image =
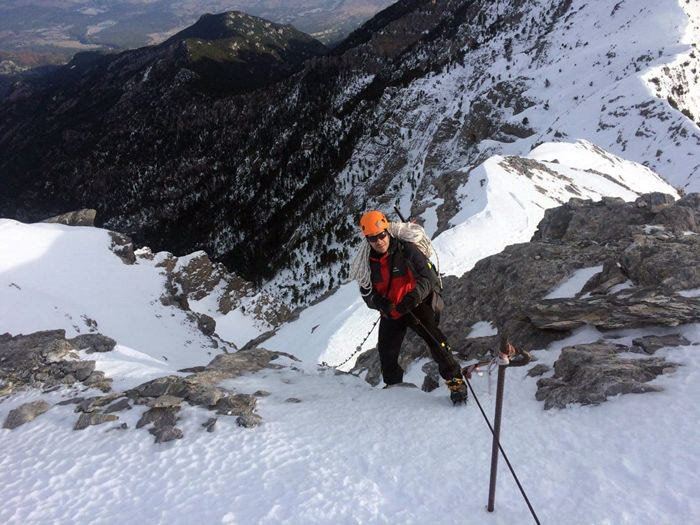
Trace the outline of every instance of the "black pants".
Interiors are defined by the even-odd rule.
[[[403,370],[398,363],[400,349],[408,327],[418,334],[427,344],[433,359],[437,362],[440,374],[445,380],[461,376],[461,369],[454,357],[444,335],[438,328],[439,317],[431,308],[430,296],[411,312],[398,319],[393,319],[382,317],[379,325],[378,346],[383,378],[387,385],[399,383],[403,380]],[[420,321],[420,325],[416,319]]]

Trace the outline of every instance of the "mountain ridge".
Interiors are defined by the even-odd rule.
[[[636,11],[626,4],[600,6],[614,12],[610,22],[601,22],[600,12],[581,2],[533,4],[444,1],[415,3],[413,10],[385,24],[367,40],[339,54],[307,60],[300,72],[267,88],[239,96],[210,99],[198,92],[188,71],[164,83],[135,82],[103,120],[106,135],[93,136],[53,122],[54,133],[71,139],[63,143],[47,138],[49,150],[40,166],[27,171],[0,158],[0,165],[12,170],[17,184],[24,179],[25,189],[6,197],[1,211],[14,214],[19,201],[32,203],[46,187],[60,208],[95,207],[108,227],[133,235],[137,242],[184,252],[200,248],[261,284],[274,277],[273,286],[286,288],[285,279],[314,262],[308,287],[298,296],[312,298],[335,286],[347,273],[348,244],[353,244],[356,213],[367,207],[389,207],[398,202],[404,214],[438,218],[438,234],[460,208],[453,191],[465,182],[470,170],[494,154],[524,155],[541,142],[582,138],[614,153],[645,164],[692,191],[698,168],[693,144],[700,139],[694,124],[668,103],[664,92],[674,90],[677,107],[693,112],[696,55],[688,42],[699,16],[696,8],[667,1],[657,8],[645,1]],[[667,12],[665,31],[656,33],[643,44],[647,52],[642,59],[635,44],[628,51],[614,41],[592,40],[590,35],[607,35],[622,21],[619,38],[631,40],[653,22],[655,10]],[[666,44],[675,38],[683,42],[677,60],[686,77],[662,73],[670,55]],[[3,127],[5,151],[30,146]],[[641,73],[659,77],[659,90],[650,93]],[[580,61],[593,75],[588,82],[576,81]],[[65,173],[71,173],[73,189],[65,187]],[[78,162],[69,148],[84,149]],[[673,24],[686,19],[685,34]],[[158,80],[156,68],[148,80]],[[262,227],[269,239],[257,234]]]

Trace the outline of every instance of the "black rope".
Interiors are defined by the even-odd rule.
[[[536,523],[540,525],[539,520],[521,484],[499,440],[498,447],[505,461],[521,492]],[[481,405],[469,381],[465,376],[465,380],[493,436],[494,433],[493,428]],[[433,334],[426,329],[418,317],[412,312],[408,312],[422,329],[430,335],[434,342],[435,342],[439,345],[441,344]],[[445,349],[450,352],[449,347]]]
[[[540,522],[518,478],[499,440],[498,447],[520,491],[525,500],[530,511],[536,523],[540,525]],[[494,430],[478,399],[474,390],[469,380],[466,377],[465,380],[476,402],[478,407],[493,436]]]

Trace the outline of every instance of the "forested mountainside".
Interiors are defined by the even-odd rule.
[[[47,81],[17,84],[0,106],[0,182],[6,190],[0,197],[0,216],[32,221],[70,209],[96,207],[99,223],[155,248],[184,253],[202,249],[246,277],[275,287],[295,305],[316,297],[346,277],[357,213],[367,207],[397,205],[435,225],[430,233],[441,232],[469,198],[458,191],[468,180],[471,169],[494,154],[523,155],[542,142],[583,138],[603,148],[652,168],[680,189],[697,190],[700,186],[700,145],[697,55],[700,9],[696,4],[675,1],[551,1],[403,0],[378,14],[331,52],[321,56],[321,45],[290,34],[283,38],[296,53],[282,54],[277,25],[258,23],[259,38],[246,44],[253,54],[219,56],[210,49],[225,48],[215,32],[105,58],[78,59]],[[234,68],[241,68],[244,83],[217,81]]]

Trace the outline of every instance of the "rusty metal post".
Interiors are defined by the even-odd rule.
[[[497,469],[499,450],[499,444],[501,421],[503,397],[506,366],[500,365],[498,368],[496,403],[494,421],[491,466],[489,496],[487,509],[490,513],[494,511],[495,493],[496,487]]]

